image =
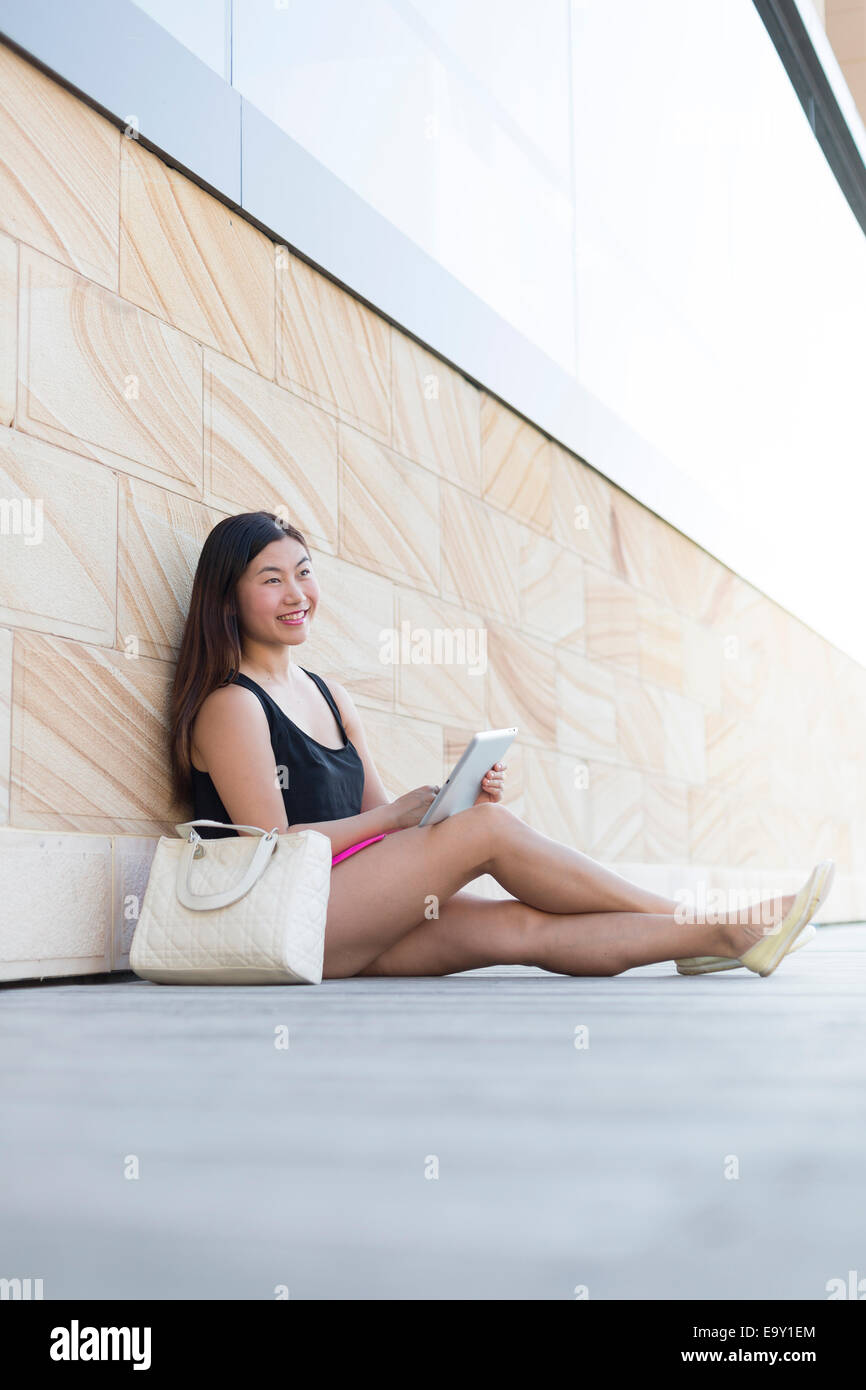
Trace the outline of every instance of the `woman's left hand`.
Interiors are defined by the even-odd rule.
[[[482,780],[481,790],[473,805],[491,803],[499,803],[502,799],[506,764],[497,763],[487,772]]]

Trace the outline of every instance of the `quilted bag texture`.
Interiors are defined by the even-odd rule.
[[[198,820],[176,825],[179,838],[160,836],[130,950],[130,968],[142,978],[161,984],[266,984],[321,983],[327,906],[329,900],[332,847],[329,837],[310,829],[282,835],[256,827],[233,826],[229,828],[255,831],[257,835],[204,839],[193,829],[197,825],[224,825],[216,821]]]

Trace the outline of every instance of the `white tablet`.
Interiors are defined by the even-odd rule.
[[[505,753],[519,730],[515,727],[476,733],[464,751],[449,777],[418,824],[422,825],[436,823],[473,805],[481,790],[482,780],[485,774]]]

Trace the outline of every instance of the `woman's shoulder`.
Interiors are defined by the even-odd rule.
[[[190,747],[193,758],[204,766],[196,770],[208,769],[209,754],[215,748],[227,747],[236,743],[240,719],[245,721],[244,727],[254,728],[256,724],[248,725],[247,721],[260,721],[270,737],[271,715],[267,706],[252,689],[239,682],[232,682],[214,688],[203,700],[192,722],[190,730]]]
[[[213,688],[203,700],[197,712],[192,726],[193,732],[207,726],[229,723],[244,709],[254,710],[259,709],[267,711],[265,704],[250,687],[238,681],[233,681]]]
[[[241,679],[233,678],[232,680],[214,687],[205,697],[199,709],[200,714],[208,705],[212,708],[220,706],[227,706],[250,703],[249,696],[255,697],[255,691]]]

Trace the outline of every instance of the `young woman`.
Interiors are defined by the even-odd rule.
[[[359,712],[345,687],[305,669],[297,658],[317,618],[321,596],[306,541],[297,529],[265,511],[227,517],[207,536],[197,567],[172,695],[171,754],[173,789],[177,804],[194,803],[194,817],[294,832],[311,826],[331,839],[333,854],[322,976],[435,976],[496,964],[528,964],[569,975],[612,975],[642,964],[679,959],[684,972],[744,966],[767,975],[790,949],[803,943],[805,926],[830,889],[833,861],[819,863],[798,894],[780,897],[712,920],[683,921],[678,903],[640,888],[582,853],[539,833],[501,805],[507,763],[490,768],[473,807],[431,826],[418,825],[439,787],[422,785],[391,802],[369,752]],[[489,872],[513,898],[492,901],[465,890],[465,884]],[[202,837],[249,833],[200,827]]]

